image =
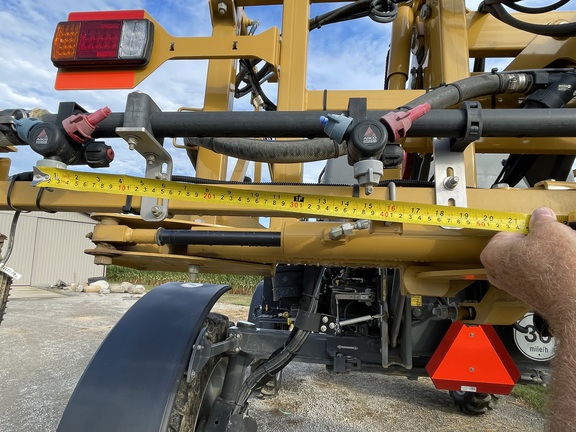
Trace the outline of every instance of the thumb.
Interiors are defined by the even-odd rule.
[[[529,225],[529,231],[531,232],[538,226],[552,222],[557,222],[556,214],[550,208],[544,207],[540,207],[533,212],[530,218]]]

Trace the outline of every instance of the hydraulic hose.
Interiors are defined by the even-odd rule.
[[[246,380],[239,391],[232,414],[239,414],[245,406],[246,402],[254,388],[270,377],[272,377],[281,370],[295,357],[310,335],[311,331],[294,328],[289,337],[288,342],[284,348],[267,361],[260,365]],[[311,295],[311,300],[306,311],[310,313],[315,312],[318,304],[318,298],[326,268],[323,266],[319,273]]]
[[[417,98],[402,108],[411,109],[417,106],[425,103],[429,103],[432,109],[444,109],[470,99],[482,96],[507,92],[523,92],[529,89],[532,84],[532,78],[529,74],[521,73],[495,73],[491,74],[484,74],[463,79],[450,84],[443,85]]]
[[[307,140],[277,141],[240,138],[186,138],[185,143],[190,146],[195,145],[208,149],[217,153],[241,159],[269,163],[297,163],[310,162],[334,158],[347,154],[345,143],[338,144],[329,138],[318,138]]]
[[[540,14],[554,11],[555,10],[568,3],[571,0],[561,0],[557,2],[547,6],[539,7],[528,7],[517,4],[513,1],[508,2],[504,3],[505,6],[522,13],[533,14]]]
[[[486,11],[499,20],[517,29],[525,31],[534,34],[546,36],[563,38],[564,37],[571,37],[576,35],[576,23],[573,22],[569,23],[553,25],[546,25],[530,23],[518,20],[505,10],[504,6],[500,4],[486,4],[485,2],[484,7]]]

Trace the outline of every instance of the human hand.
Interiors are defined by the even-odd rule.
[[[548,322],[555,333],[562,332],[562,328],[567,322],[576,323],[576,232],[569,227],[558,222],[553,211],[548,208],[538,208],[531,216],[528,235],[500,232],[493,237],[481,254],[480,258],[487,271],[488,279],[493,285],[508,292],[536,309]]]

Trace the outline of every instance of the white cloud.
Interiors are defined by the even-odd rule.
[[[0,14],[0,62],[2,66],[0,89],[0,108],[28,108],[41,107],[56,113],[59,101],[75,101],[89,111],[108,105],[114,111],[124,111],[127,95],[131,90],[101,91],[74,91],[58,92],[54,90],[56,71],[50,61],[51,41],[57,22],[66,20],[69,11],[136,9],[145,9],[171,34],[178,36],[206,36],[211,34],[210,18],[207,0],[166,0],[161,2],[149,0],[61,0],[47,4],[33,0],[2,0]],[[376,23],[367,18],[357,21],[326,26],[310,33],[310,46],[308,56],[308,88],[313,89],[382,89],[384,77],[384,61],[388,47],[390,25]],[[150,95],[163,111],[173,111],[182,106],[202,107],[203,103],[207,61],[172,61],[162,66],[136,88]],[[126,144],[121,140],[109,140],[116,150],[117,158],[111,169],[133,173],[143,171],[142,157],[126,150]],[[280,6],[246,8],[248,17],[261,21],[260,32],[272,26],[281,26]],[[28,151],[20,151],[14,158],[13,171],[28,169],[39,158]],[[183,151],[170,150],[175,156],[175,172],[191,175],[191,169]],[[341,4],[313,4],[310,11],[314,15],[339,7]],[[306,179],[315,182],[321,163],[306,166]],[[235,103],[236,109],[251,109],[248,96]],[[276,85],[265,85],[269,98],[275,100]],[[478,0],[466,2],[470,9],[476,9]],[[532,4],[543,3],[539,0],[532,0]]]

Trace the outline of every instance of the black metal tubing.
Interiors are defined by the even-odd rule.
[[[155,135],[169,137],[246,137],[293,138],[302,137],[313,138],[326,136],[319,118],[328,111],[278,112],[157,112],[151,114],[151,126]],[[530,110],[516,109],[486,109],[482,110],[483,122],[482,137],[576,137],[576,109],[565,109],[534,109]],[[467,122],[466,113],[461,110],[432,110],[420,119],[416,120],[407,134],[410,137],[428,137],[432,136],[451,137],[465,136]],[[94,138],[109,138],[116,137],[115,128],[123,126],[124,113],[112,113],[109,117],[102,121],[93,135]],[[378,119],[389,111],[367,111],[367,119]],[[42,120],[52,122],[56,120],[55,115],[45,115]]]
[[[172,230],[163,228],[159,228],[157,232],[156,239],[157,244],[162,245],[170,244],[185,245],[214,245],[237,246],[250,246],[281,247],[281,234],[277,232],[245,231],[207,231],[185,230]]]

